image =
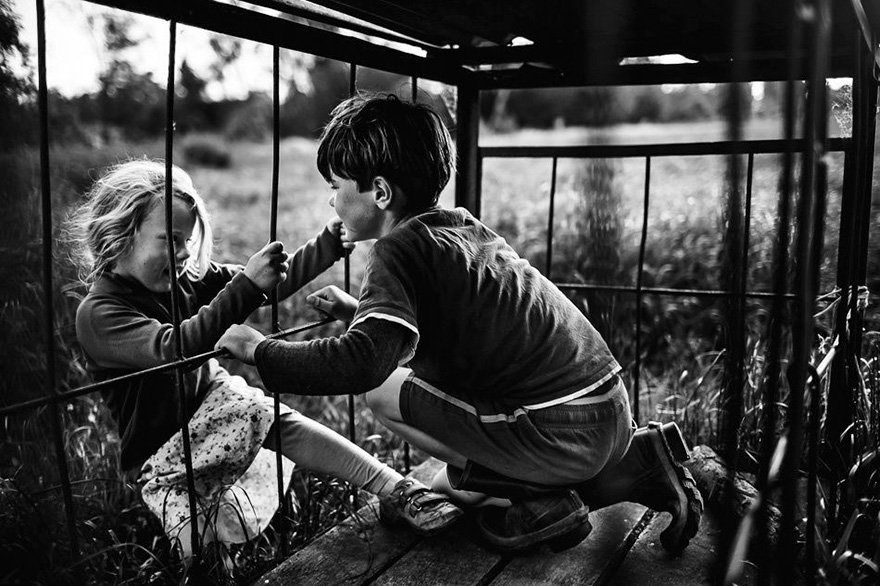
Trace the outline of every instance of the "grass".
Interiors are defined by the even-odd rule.
[[[90,583],[176,583],[186,573],[155,520],[141,505],[134,482],[118,470],[119,440],[102,402],[91,395],[62,408],[65,454],[70,469],[83,561],[71,567],[56,463],[45,411],[6,418],[0,462],[0,556],[18,562],[0,576],[4,583],[34,582],[64,584],[85,576]],[[572,296],[605,334],[631,382],[634,368],[635,310],[643,315],[639,407],[643,419],[678,420],[693,443],[715,443],[725,361],[723,307],[711,299],[646,295],[637,309],[630,294]],[[592,164],[565,159],[559,161],[551,273],[557,281],[635,284],[642,219],[644,160],[626,159]],[[681,158],[659,157],[653,159],[644,284],[657,287],[718,288],[722,282],[724,157]],[[271,185],[271,144],[229,142],[207,135],[184,137],[175,158],[192,175],[213,216],[217,260],[242,263],[268,240]],[[18,193],[31,195],[4,202],[4,211],[15,210],[19,232],[3,236],[5,274],[17,275],[2,287],[6,350],[2,397],[9,404],[44,388],[40,312],[37,159],[33,152],[21,152],[16,161]],[[483,170],[483,220],[502,234],[531,264],[545,269],[550,160],[495,159],[486,161]],[[282,142],[277,236],[292,249],[317,233],[334,213],[327,203],[330,192],[315,168],[315,141],[290,137]],[[483,144],[561,144],[582,141],[657,142],[723,138],[723,125],[712,122],[697,125],[631,126],[603,130],[569,129],[554,133],[531,131],[487,138]],[[52,182],[56,211],[73,202],[104,165],[129,155],[162,156],[162,141],[100,150],[69,147],[52,151]],[[755,162],[748,277],[750,289],[768,290],[772,272],[770,246],[774,229],[776,168],[774,157],[758,156]],[[290,520],[289,547],[305,542],[334,522],[351,504],[350,490],[335,480],[300,476],[295,483],[296,511]],[[740,435],[745,451],[757,450],[768,309],[765,303],[748,304],[744,414]],[[71,328],[78,289],[61,253],[55,262],[60,388],[76,387],[85,380]],[[229,551],[237,569],[231,577],[222,570],[216,555],[205,558],[213,580],[245,584],[274,563],[282,549],[276,523],[252,544]],[[355,403],[358,442],[401,470],[403,443],[382,429],[359,398]],[[833,287],[842,158],[830,155],[829,202],[821,291]],[[285,403],[347,435],[348,428],[347,398],[284,396]],[[344,279],[341,263],[281,305],[283,327],[317,319],[302,301],[309,291]],[[229,167],[188,165],[184,155],[188,142],[229,156]],[[360,244],[352,257],[352,291],[357,291],[369,246]],[[876,337],[870,337],[871,349],[865,365],[876,390]],[[745,132],[749,137],[773,137],[771,124],[757,122]],[[257,385],[260,379],[252,369],[232,362],[229,367]],[[250,322],[268,332],[268,309],[255,313]],[[333,323],[305,335],[338,335],[342,326]],[[876,278],[876,243],[871,244],[869,278]],[[452,185],[442,195],[443,205],[452,206]],[[829,330],[820,321],[816,348]],[[867,315],[876,323],[876,308],[872,304]]]

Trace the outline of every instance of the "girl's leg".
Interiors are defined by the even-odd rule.
[[[282,415],[276,424],[281,426],[281,451],[284,456],[293,461],[296,465],[318,473],[338,477],[381,497],[390,494],[396,483],[403,479],[403,476],[339,434],[325,426],[297,412],[290,412]],[[263,446],[276,450],[276,433],[274,429],[270,429]]]
[[[328,474],[348,481],[380,497],[380,518],[389,523],[403,522],[422,534],[431,535],[443,530],[459,518],[463,512],[445,498],[430,492],[428,488],[413,479],[404,477],[334,431],[296,412],[291,412],[281,416],[279,421],[281,436],[281,452],[299,466],[319,473]],[[275,429],[271,429],[264,443],[265,447],[272,449],[276,446]]]

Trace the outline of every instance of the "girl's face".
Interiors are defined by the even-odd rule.
[[[156,293],[170,292],[171,281],[165,225],[165,205],[158,205],[151,210],[135,233],[131,247],[127,253],[117,261],[114,272],[122,276],[133,278],[150,291]],[[187,246],[192,237],[196,220],[195,214],[186,203],[177,198],[172,199],[172,225],[176,256],[174,269],[178,276],[182,275],[186,260],[191,256]]]
[[[331,173],[330,180],[330,185],[333,192],[329,202],[344,223],[349,239],[355,242],[381,237],[384,218],[382,210],[377,206],[374,189],[369,189],[361,193],[355,180],[338,177],[335,173]]]

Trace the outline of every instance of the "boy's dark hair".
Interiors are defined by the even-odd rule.
[[[361,191],[367,190],[373,178],[381,176],[403,191],[406,197],[405,212],[419,212],[436,205],[440,194],[455,170],[455,156],[451,136],[436,113],[426,106],[403,101],[393,94],[359,94],[344,101],[334,108],[331,119],[324,129],[318,149],[317,164],[319,171],[330,182],[331,171],[339,177],[356,181]]]

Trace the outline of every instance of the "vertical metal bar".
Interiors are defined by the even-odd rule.
[[[276,44],[273,48],[273,134],[272,157],[272,177],[270,207],[270,242],[277,241],[278,205],[280,165],[280,50]],[[281,535],[279,552],[282,557],[287,557],[287,537],[289,529],[288,519],[291,515],[291,507],[286,495],[283,465],[280,401],[279,393],[273,393],[273,407],[275,424],[273,428],[274,437],[277,448],[275,452],[276,474],[278,497],[282,513],[279,530]],[[281,330],[279,320],[279,304],[278,287],[272,290],[270,297],[272,331],[277,333]]]
[[[166,97],[165,162],[165,225],[169,266],[175,266],[176,253],[174,244],[172,216],[173,212],[173,148],[176,38],[176,21],[172,19],[169,23],[169,52]],[[179,410],[178,415],[181,428],[191,520],[192,571],[198,576],[200,569],[200,556],[198,522],[198,511],[192,464],[192,459],[188,423],[192,411],[181,369],[175,369],[175,386],[179,399]],[[171,270],[171,309],[175,357],[178,361],[183,359],[179,301],[178,296],[178,283],[176,271]]]
[[[754,153],[749,153],[747,159],[746,182],[746,196],[744,222],[743,231],[742,268],[741,281],[743,284],[743,302],[745,302],[745,292],[748,282],[749,253],[750,241],[751,214],[753,190]]]
[[[782,466],[782,498],[781,503],[782,521],[777,571],[779,583],[791,583],[796,580],[797,571],[794,562],[797,550],[796,513],[798,471],[803,449],[804,421],[803,391],[806,384],[813,329],[813,314],[817,284],[818,259],[815,255],[822,237],[823,219],[817,216],[824,207],[824,178],[823,163],[826,116],[824,94],[830,18],[830,8],[827,0],[816,0],[803,12],[811,27],[809,75],[805,127],[804,132],[806,151],[802,170],[798,222],[796,287],[796,314],[793,320],[793,348],[789,379],[791,389],[788,413],[789,427],[788,447]],[[809,582],[813,576],[806,576]]]
[[[878,87],[874,77],[875,67],[873,56],[864,43],[859,43],[859,69],[853,80],[853,103],[854,115],[857,105],[860,113],[860,123],[858,127],[854,126],[854,133],[858,130],[858,136],[855,142],[858,154],[856,171],[857,191],[859,198],[856,213],[861,222],[858,228],[858,239],[853,250],[859,256],[855,259],[855,264],[852,284],[855,286],[866,283],[868,245],[871,220],[871,206],[872,178],[874,156],[878,93]],[[856,357],[861,358],[862,326],[862,312],[852,312],[850,330],[853,336],[850,346]]]
[[[742,173],[742,160],[740,154],[727,156],[727,226],[724,242],[725,259],[721,281],[732,294],[725,304],[726,333],[725,380],[721,397],[718,443],[723,447],[723,456],[728,465],[724,491],[726,501],[723,506],[723,511],[734,511],[732,504],[736,474],[739,430],[743,409],[745,342],[745,278],[747,269],[745,236],[747,231],[743,218]],[[748,26],[753,11],[752,0],[743,0],[732,5],[732,36],[734,79],[745,79],[746,72],[743,58],[751,41]],[[729,141],[742,141],[743,104],[742,93],[746,86],[741,83],[731,83],[725,110]],[[729,552],[735,538],[737,519],[728,512],[721,517],[721,530],[718,535],[719,551]]]
[[[356,441],[355,424],[355,396],[350,394],[348,397],[348,404],[349,438],[353,443]],[[344,292],[350,293],[351,278],[350,259],[350,252],[346,251],[344,257]],[[352,61],[349,68],[349,96],[355,96],[357,85],[357,65]]]
[[[404,473],[407,474],[411,471],[411,448],[409,442],[404,441]],[[413,104],[418,103],[418,78],[415,76],[411,76],[411,100]]]
[[[546,252],[545,275],[546,279],[552,279],[551,273],[552,267],[554,224],[555,197],[557,178],[557,166],[558,158],[554,156],[552,159],[551,181],[549,203]]]
[[[809,385],[810,399],[808,439],[808,472],[805,539],[805,553],[804,551],[807,583],[812,583],[816,573],[816,557],[815,553],[816,545],[816,509],[819,435],[821,382],[819,374],[816,370],[811,368],[812,378]]]
[[[636,288],[636,320],[635,343],[635,356],[633,378],[633,417],[637,424],[641,422],[640,406],[639,402],[640,398],[641,339],[642,319],[642,300],[643,294],[642,289],[646,244],[648,228],[651,163],[651,156],[646,156],[645,161],[645,173],[643,207],[643,218],[639,252]]]
[[[857,255],[853,260],[854,267],[850,282],[852,290],[849,327],[849,356],[857,363],[861,359],[863,328],[863,310],[858,310],[858,287],[866,283],[868,246],[871,221],[872,191],[872,178],[874,154],[874,144],[877,110],[878,88],[874,77],[875,67],[874,57],[863,42],[859,42],[858,65],[853,84],[853,99],[854,123],[859,124],[853,129],[857,163],[855,168],[856,198],[855,214],[858,219],[854,237],[853,254]],[[871,435],[874,439],[875,449],[880,449],[880,434],[877,433],[878,417],[872,417]],[[851,393],[852,411],[856,413],[857,388],[852,388]],[[858,118],[854,117],[858,111]]]
[[[456,121],[456,142],[458,163],[456,175],[455,196],[455,205],[466,208],[478,219],[481,214],[481,159],[478,146],[479,136],[479,90],[469,85],[458,85],[457,90]]]
[[[67,529],[70,540],[70,551],[72,559],[78,560],[80,554],[73,500],[66,455],[64,448],[61,415],[58,408],[58,397],[56,366],[52,261],[52,213],[49,159],[48,104],[46,56],[45,11],[44,0],[37,0],[38,99],[39,109],[40,144],[42,266],[44,335],[46,346],[46,384],[53,400],[49,403],[54,447],[61,484]]]
[[[796,0],[789,0],[788,13],[790,17],[787,42],[788,68],[784,97],[783,116],[784,138],[787,146],[781,156],[781,167],[777,213],[777,226],[773,260],[774,264],[774,296],[772,301],[769,339],[767,351],[767,372],[762,400],[764,417],[762,425],[761,466],[757,480],[757,489],[766,497],[761,499],[756,524],[758,567],[758,583],[765,586],[772,583],[774,550],[779,544],[771,544],[767,536],[767,527],[769,516],[769,487],[768,477],[773,454],[777,444],[777,426],[776,405],[779,399],[779,385],[782,372],[782,353],[784,325],[790,321],[786,318],[788,308],[783,296],[788,292],[789,262],[789,245],[791,234],[791,197],[793,182],[795,126],[795,114],[797,110],[796,74],[797,64],[795,56],[801,45],[801,20],[795,15]]]
[[[810,316],[814,311],[815,294],[819,289],[819,278],[824,246],[824,231],[826,210],[827,160],[826,156],[828,107],[826,74],[828,70],[828,62],[831,10],[827,0],[817,3],[815,72],[810,93],[812,114],[815,131],[813,144],[815,152],[814,204],[812,236],[809,272],[813,294],[811,299]],[[809,447],[807,453],[807,498],[805,552],[805,577],[809,583],[816,579],[816,536],[815,509],[819,428],[820,424],[819,404],[820,380],[815,375],[806,430]]]

